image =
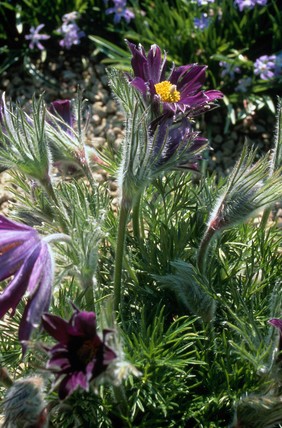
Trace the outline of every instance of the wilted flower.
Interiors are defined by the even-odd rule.
[[[106,370],[108,366],[117,356],[115,352],[105,343],[107,334],[111,331],[103,329],[103,339],[98,336],[96,328],[96,316],[94,312],[80,311],[77,308],[68,322],[57,316],[49,314],[44,314],[42,318],[43,328],[60,343],[48,349],[50,355],[50,359],[47,364],[47,368],[54,372],[56,377],[56,385],[59,385],[58,391],[60,399],[65,399],[79,387],[88,391],[90,382]]]
[[[133,20],[135,17],[134,13],[127,8],[127,1],[125,0],[113,0],[114,5],[115,6],[110,8],[106,9],[105,13],[108,14],[115,14],[114,17],[114,24],[118,24],[121,20],[123,17],[128,24],[132,18]]]
[[[262,80],[267,80],[271,79],[275,77],[275,73],[274,72],[276,68],[276,57],[275,55],[267,56],[269,55],[264,55],[256,59],[256,60],[254,64],[254,73],[255,75],[259,75]]]
[[[210,23],[210,19],[207,14],[208,13],[202,13],[200,17],[201,18],[194,18],[194,27],[199,30],[203,31],[204,30],[208,27]]]
[[[43,50],[45,49],[43,45],[39,42],[42,40],[46,40],[50,38],[50,36],[45,34],[38,34],[45,25],[43,24],[41,24],[36,27],[36,28],[32,26],[30,29],[30,34],[25,36],[26,41],[27,40],[30,40],[29,47],[30,49],[34,49],[34,47],[36,47],[41,50]]]
[[[22,341],[28,340],[31,334],[33,328],[40,324],[42,313],[48,310],[51,298],[51,288],[53,280],[53,264],[51,252],[49,246],[38,234],[36,230],[29,226],[17,223],[6,218],[0,214],[0,282],[12,276],[11,282],[5,288],[0,296],[0,319],[11,309],[11,316],[15,313],[16,308],[27,291],[28,293],[28,300],[21,321],[19,331],[19,339]]]
[[[239,10],[242,11],[245,9],[252,9],[257,5],[263,6],[267,4],[267,0],[235,0],[234,3],[234,4],[238,6]]]
[[[133,43],[127,42],[129,48],[132,54],[132,58],[131,62],[134,74],[134,77],[128,76],[131,83],[136,89],[142,93],[146,100],[149,95],[149,101],[154,103],[158,115],[164,112],[169,112],[173,114],[180,112],[184,113],[189,116],[194,116],[210,109],[213,101],[224,96],[222,93],[216,90],[200,91],[200,89],[204,83],[206,66],[200,66],[196,64],[192,64],[178,67],[173,67],[169,76],[165,77],[166,65],[166,54],[162,60],[160,47],[156,45],[152,45],[147,56],[142,45],[137,46]]]

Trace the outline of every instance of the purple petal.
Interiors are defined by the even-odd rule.
[[[50,112],[53,114],[58,116],[71,127],[73,126],[73,117],[71,111],[71,101],[69,100],[57,100],[53,102],[52,101],[50,108]]]
[[[31,227],[23,224],[21,224],[16,222],[8,219],[2,215],[0,215],[0,230],[4,229],[11,230],[12,230],[31,231],[36,234],[38,233]]]
[[[133,86],[142,93],[144,94],[142,95],[146,95],[148,91],[148,87],[145,82],[144,80],[139,77],[135,77],[131,82],[132,87]]]
[[[152,80],[154,84],[155,84],[163,80],[165,69],[166,62],[166,58],[162,61],[161,49],[156,45],[152,45],[151,48],[148,53],[147,64],[148,62],[148,79],[146,80]]]
[[[29,255],[13,279],[0,296],[0,318],[2,318],[11,308],[13,313],[26,291],[29,284],[31,274],[32,270],[40,251],[40,245],[37,245],[31,255]]]
[[[59,398],[62,400],[66,398],[72,393],[79,387],[83,388],[84,390],[88,391],[89,387],[89,381],[86,374],[82,372],[74,372],[70,374],[65,376],[63,380],[60,382],[59,389]]]
[[[280,329],[280,333],[282,334],[282,319],[272,318],[274,319],[270,319],[268,322],[275,327],[279,329]]]
[[[48,310],[51,302],[53,277],[53,261],[48,249],[48,245],[44,243],[44,248],[40,252],[44,255],[44,259],[40,259],[41,253],[36,261],[35,271],[32,272],[28,289],[32,288],[34,294],[29,297],[29,300],[25,308],[19,330],[19,341],[25,341],[29,340],[32,330],[40,324],[41,318],[43,313]],[[30,288],[30,282],[33,282],[32,286]],[[44,251],[47,247],[47,253]]]
[[[68,327],[68,325],[69,325],[67,321],[58,316],[50,314],[43,314],[42,319],[42,323],[45,330],[54,338],[62,344],[68,345],[67,344],[69,340]]]
[[[0,281],[4,280],[15,273],[20,267],[23,262],[29,255],[33,250],[36,245],[40,242],[39,235],[35,236],[29,232],[16,232],[6,233],[6,231],[2,233],[3,241],[0,237]]]
[[[74,315],[72,322],[74,329],[74,333],[78,334],[79,335],[83,335],[90,338],[96,335],[96,313],[92,312],[81,311]]]

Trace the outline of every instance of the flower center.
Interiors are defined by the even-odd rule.
[[[87,364],[92,360],[93,360],[97,353],[100,347],[101,346],[98,346],[97,347],[97,343],[93,343],[93,340],[85,340],[82,345],[77,352],[77,355],[79,359],[82,363]],[[100,343],[98,344],[99,345],[100,345]]]
[[[176,85],[171,84],[169,81],[164,81],[159,83],[155,84],[155,89],[157,93],[160,97],[162,102],[171,102],[169,103],[178,102],[180,99],[180,93],[177,89]]]

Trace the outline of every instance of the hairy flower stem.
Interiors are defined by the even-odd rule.
[[[197,264],[199,271],[203,274],[205,273],[206,269],[206,262],[208,249],[211,242],[216,232],[216,230],[210,227],[206,230],[199,247],[197,258]]]
[[[54,191],[54,189],[50,177],[48,176],[45,180],[41,180],[41,184],[42,186],[45,190],[47,194],[51,199],[54,203],[56,207],[60,209],[60,213],[64,213],[65,209],[63,206],[62,202],[58,199]],[[62,214],[58,216],[58,221],[61,227],[63,232],[67,234],[68,230],[68,229],[64,220]]]
[[[130,211],[131,205],[129,204],[122,198],[120,209],[118,226],[116,247],[115,258],[114,281],[114,310],[119,312],[121,301],[121,285],[123,262],[125,246],[126,232],[126,228]]]
[[[130,422],[127,417],[128,413],[128,402],[124,389],[123,384],[116,386],[113,385],[113,392],[117,406],[118,409],[120,413],[121,421],[123,422],[123,426],[128,427],[126,428],[131,428],[132,426]],[[126,422],[128,422],[129,423],[125,425],[125,419],[126,417]]]
[[[136,200],[136,202],[133,208],[132,217],[133,227],[133,231],[135,239],[138,241],[140,240],[140,215],[141,197],[141,193]]]
[[[269,217],[271,213],[271,208],[266,208],[263,213],[260,224],[260,228],[261,230],[265,230],[267,224],[269,219]]]

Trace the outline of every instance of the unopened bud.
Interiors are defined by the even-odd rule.
[[[4,421],[3,428],[47,428],[47,411],[43,393],[42,390],[44,386],[42,378],[35,376],[16,381],[8,391],[4,399],[3,406],[4,412]]]

